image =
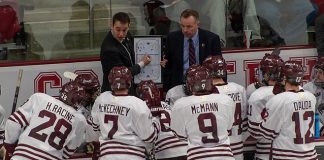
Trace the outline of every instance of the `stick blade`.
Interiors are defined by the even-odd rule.
[[[65,71],[63,75],[64,75],[64,77],[72,80],[76,80],[75,79],[78,75],[74,73],[69,71]]]

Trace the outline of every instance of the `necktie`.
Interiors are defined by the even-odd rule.
[[[190,39],[188,40],[189,44],[189,66],[190,66],[196,63],[195,52],[195,50],[192,39]]]

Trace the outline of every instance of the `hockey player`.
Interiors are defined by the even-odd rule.
[[[314,67],[312,74],[314,74],[310,77],[312,77],[312,81],[309,82],[303,86],[304,89],[314,94],[316,98],[317,103],[316,104],[317,111],[321,116],[321,120],[323,124],[324,122],[324,57],[319,57]]]
[[[151,143],[155,141],[160,131],[160,125],[158,117],[153,117],[150,110],[144,101],[136,97],[127,95],[132,82],[131,72],[127,67],[121,66],[119,67],[114,67],[110,72],[108,78],[109,82],[111,85],[112,91],[107,91],[98,96],[93,106],[91,114],[93,118],[93,124],[94,130],[98,131],[98,135],[100,144],[100,159],[111,160],[124,160],[128,159],[135,160],[143,160],[145,157],[145,151],[146,143]]]
[[[85,130],[86,121],[83,115],[77,111],[79,107],[85,104],[84,100],[87,96],[82,86],[74,82],[69,82],[64,85],[60,91],[59,99],[50,96],[42,93],[35,93],[15,112],[10,116],[6,123],[5,130],[5,141],[4,146],[6,150],[6,159],[10,159],[11,155],[13,160],[34,159],[40,160],[51,159],[66,159],[70,157],[83,141],[82,140]]]
[[[89,96],[87,98],[85,106],[82,106],[79,110],[86,118],[88,126],[86,124],[85,142],[82,146],[84,148],[79,148],[81,151],[86,152],[89,154],[93,153],[92,154],[92,159],[94,160],[98,159],[100,152],[99,142],[97,138],[93,139],[91,138],[97,137],[95,131],[94,133],[92,125],[93,123],[93,119],[91,116],[91,110],[95,100],[100,93],[100,83],[97,77],[91,74],[82,74],[84,73],[77,75],[76,76],[73,80],[77,83],[83,86],[86,92]]]
[[[137,94],[140,98],[146,102],[152,113],[160,114],[161,116],[160,118],[161,130],[155,143],[155,147],[154,152],[156,160],[186,160],[187,143],[185,141],[181,140],[176,136],[173,133],[170,128],[170,123],[171,119],[170,118],[171,106],[164,102],[160,101],[160,93],[157,87],[153,81],[149,80],[140,82],[137,88]]]
[[[258,128],[263,119],[268,116],[265,106],[267,101],[275,95],[273,92],[274,86],[276,82],[279,78],[279,73],[282,66],[283,68],[284,61],[277,55],[270,54],[266,54],[260,63],[260,66],[263,77],[263,83],[267,85],[261,87],[252,93],[248,101],[249,107],[248,105],[248,110],[247,114],[248,118],[248,126],[250,134],[255,134],[254,130]],[[256,144],[256,149],[255,156],[257,159],[268,160],[270,152],[271,145],[271,141],[264,139],[259,139]]]
[[[267,117],[264,118],[258,129],[254,129],[255,134],[252,135],[257,138],[264,138],[273,141],[271,149],[270,159],[317,159],[317,155],[313,141],[314,129],[314,120],[316,99],[314,95],[309,92],[305,92],[300,87],[304,74],[304,68],[296,61],[286,61],[279,74],[282,75],[282,81],[284,85],[284,92],[276,95],[269,100],[266,104],[266,110]]]
[[[213,89],[211,80],[209,78],[209,74],[206,68],[202,66],[188,72],[187,77],[187,86],[192,95],[187,97],[183,97],[176,101],[172,109],[171,116],[171,128],[179,138],[187,139],[188,143],[187,156],[188,160],[196,159],[207,160],[234,160],[230,147],[230,140],[228,135],[232,127],[234,120],[234,111],[235,105],[232,99],[226,95],[218,94],[211,94]]]
[[[267,58],[271,58],[270,55],[273,56],[279,56],[280,52],[280,48],[276,48],[276,50],[275,48],[271,54],[267,53],[265,54],[263,58],[260,62],[258,71],[257,75],[259,75],[256,77],[257,81],[256,82],[249,85],[248,85],[246,90],[247,94],[247,99],[249,99],[249,98],[254,91],[259,88],[263,86],[269,86],[274,85],[275,80],[274,80],[268,75],[267,70],[268,65],[272,65],[273,64],[268,62],[272,62],[270,61],[272,60]]]
[[[319,57],[313,69],[311,77],[311,81],[304,85],[303,88],[308,91],[315,95],[316,99],[316,112],[320,115],[321,127],[320,131],[320,135],[324,135],[324,126],[323,128],[324,120],[324,57]]]
[[[188,96],[191,94],[188,91],[186,84],[181,84],[183,85],[178,85],[173,87],[168,91],[166,95],[165,100],[169,105],[173,106],[176,100],[177,100],[183,97]],[[186,75],[190,70],[192,70],[200,66],[201,65],[195,64],[193,65],[191,65],[187,71]]]
[[[227,76],[227,65],[224,58],[220,55],[215,56],[209,56],[204,60],[203,64],[209,71],[210,77],[212,78],[212,82],[214,89],[214,93],[224,94],[229,96],[234,102],[235,106],[233,109],[235,113],[234,116],[234,121],[233,126],[230,133],[230,141],[231,145],[230,146],[234,156],[235,160],[243,160],[243,139],[242,134],[247,130],[247,126],[246,107],[247,107],[246,92],[244,87],[236,83],[232,82],[226,82]]]
[[[4,133],[5,129],[6,115],[5,117],[6,113],[6,112],[2,106],[0,104],[0,149],[1,149],[3,145],[4,137],[5,136]]]
[[[86,92],[91,95],[87,101],[88,103],[86,105],[87,109],[91,109],[92,106],[95,100],[100,93],[100,83],[97,77],[96,77],[91,74],[79,74],[81,75],[77,75],[77,76],[74,81],[75,81],[81,85],[84,86]],[[90,108],[88,108],[89,106]]]

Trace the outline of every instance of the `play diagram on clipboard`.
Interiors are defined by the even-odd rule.
[[[143,80],[152,80],[156,83],[161,83],[161,68],[160,64],[161,58],[161,36],[138,36],[134,37],[134,45],[135,59],[137,64],[143,57],[146,54],[150,56],[152,61],[147,65],[143,68],[141,70],[140,74],[136,75],[134,78],[135,83],[138,83]]]

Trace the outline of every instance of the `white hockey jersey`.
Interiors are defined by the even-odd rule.
[[[262,137],[273,141],[271,155],[273,159],[295,159],[302,160],[317,159],[317,155],[313,138],[314,134],[314,120],[316,99],[314,95],[309,92],[305,92],[301,90],[302,91],[296,92],[284,92],[276,95],[272,98],[266,103],[266,107],[269,115],[261,123],[257,134],[262,136]]]
[[[111,92],[107,91],[98,96],[93,106],[91,114],[93,119],[94,130],[100,131],[100,135],[99,139],[100,145],[100,158],[107,160],[123,160],[127,159],[136,160],[143,160],[145,157],[145,151],[146,143],[151,143],[155,141],[160,131],[160,124],[158,118],[152,118],[151,112],[145,102],[138,98],[133,96],[114,96]]]
[[[248,118],[248,129],[251,135],[253,136],[256,134],[260,124],[264,118],[268,117],[268,113],[266,109],[266,103],[274,96],[273,91],[273,86],[264,86],[257,89],[257,90],[252,93],[248,101],[249,106],[248,107],[248,113],[247,111]],[[263,160],[268,160],[270,155],[271,144],[272,142],[271,140],[263,139],[258,139],[257,143],[256,144],[256,148],[255,157],[259,158]]]
[[[221,85],[217,85],[215,86],[220,94],[223,94],[227,95],[233,100],[235,104],[234,113],[234,119],[233,128],[231,129],[230,140],[231,145],[231,149],[236,160],[243,160],[243,136],[242,138],[243,133],[247,131],[247,118],[246,113],[247,105],[246,92],[244,87],[238,84],[231,82],[226,83],[228,84]]]
[[[187,151],[187,142],[184,140],[180,139],[172,132],[170,128],[171,117],[171,106],[164,102],[161,102],[161,103],[163,110],[161,114],[160,122],[161,126],[161,131],[159,134],[155,144],[155,158],[159,159],[170,158],[174,157],[185,156]]]
[[[166,101],[169,105],[173,106],[176,100],[181,99],[179,98],[185,97],[187,96],[184,91],[183,86],[184,85],[178,85],[174,87],[169,90],[168,91],[165,98],[165,103]]]
[[[249,98],[253,92],[259,88],[259,85],[258,87],[256,83],[252,83],[250,84],[246,87],[247,100],[248,98],[249,100]]]
[[[316,98],[316,107],[317,111],[321,114],[321,120],[323,124],[324,120],[324,89],[321,87],[316,86],[313,82],[309,82],[303,86],[304,90],[306,90],[312,93]]]
[[[230,147],[230,140],[228,135],[232,127],[234,120],[234,109],[235,105],[232,99],[226,95],[218,94],[211,94],[209,95],[184,97],[177,100],[172,109],[171,116],[171,129],[176,133],[178,137],[183,138],[188,140],[188,145],[187,156],[188,160],[195,159],[221,160],[234,159]]]
[[[73,108],[58,100],[48,95],[41,93],[35,93],[15,112],[10,116],[6,123],[5,130],[5,143],[14,144],[18,141],[17,147],[16,147],[12,158],[16,160],[25,159],[27,158],[40,160],[42,159],[47,160],[69,158],[81,144],[84,136],[86,122],[85,117]]]
[[[5,127],[6,117],[6,112],[2,106],[0,104],[0,149],[3,145],[4,138],[5,134],[4,136]]]

